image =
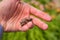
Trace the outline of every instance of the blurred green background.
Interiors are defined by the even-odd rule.
[[[43,21],[47,23],[49,27],[47,28],[49,29],[44,31],[40,29],[36,26],[32,29],[31,29],[26,32],[16,32],[8,33],[4,33],[3,38],[3,40],[60,40],[60,12],[59,8],[56,8],[54,2],[51,1],[53,0],[21,0],[23,1],[30,4],[31,5],[35,7],[40,10],[50,14],[52,16],[53,20],[51,22],[47,22],[43,20]]]

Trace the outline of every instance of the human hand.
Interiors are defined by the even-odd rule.
[[[41,21],[39,18],[41,18],[47,21],[50,21],[51,19],[51,17],[47,14],[33,7],[28,4],[20,2],[19,0],[5,0],[7,1],[3,0],[0,4],[0,23],[3,27],[5,32],[6,31],[26,31],[31,28],[34,26],[32,25],[36,25],[40,28],[44,30],[46,30],[48,27],[48,25]],[[20,22],[24,19],[26,18],[32,18],[32,21],[30,21],[26,24],[22,26]],[[32,14],[34,15],[31,15]],[[36,16],[36,17],[35,18],[35,16]]]

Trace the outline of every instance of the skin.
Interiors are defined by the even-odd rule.
[[[19,0],[4,0],[0,2],[0,23],[3,27],[5,32],[6,31],[26,31],[33,27],[32,25],[34,25],[32,24],[36,25],[43,30],[46,30],[48,27],[49,26],[39,19],[41,18],[47,21],[51,21],[52,18],[46,13],[43,12],[37,9],[26,3],[19,2]],[[20,23],[22,19],[24,19],[25,18],[30,18],[34,19],[23,26],[22,27]],[[32,14],[34,15],[31,15]],[[35,18],[35,16],[36,16],[36,17]]]

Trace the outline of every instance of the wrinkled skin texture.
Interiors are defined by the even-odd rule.
[[[45,19],[44,20],[49,21],[51,20],[51,17],[49,15],[31,6],[32,6],[26,3],[19,2],[19,0],[4,0],[2,2],[0,2],[0,24],[3,26],[4,29],[4,31],[27,31],[29,29],[33,27],[33,24],[38,26],[39,28],[41,28],[42,30],[46,30],[48,28],[48,25],[43,22],[39,18]],[[21,24],[20,23],[22,19],[24,19],[24,18],[31,18],[34,19],[23,26],[21,26]],[[33,14],[33,15],[30,15],[30,14]],[[37,16],[37,17],[34,16]],[[38,17],[38,18],[37,18]]]

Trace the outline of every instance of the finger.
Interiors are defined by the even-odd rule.
[[[48,25],[43,22],[39,19],[34,17],[35,16],[31,16],[32,19],[33,17],[33,23],[39,27],[40,28],[44,30],[46,30],[48,27]]]
[[[52,19],[48,14],[41,11],[31,6],[30,8],[30,12],[34,15],[47,21],[50,21]]]
[[[33,27],[33,26],[32,22],[30,22],[20,28],[20,31],[26,31]]]

